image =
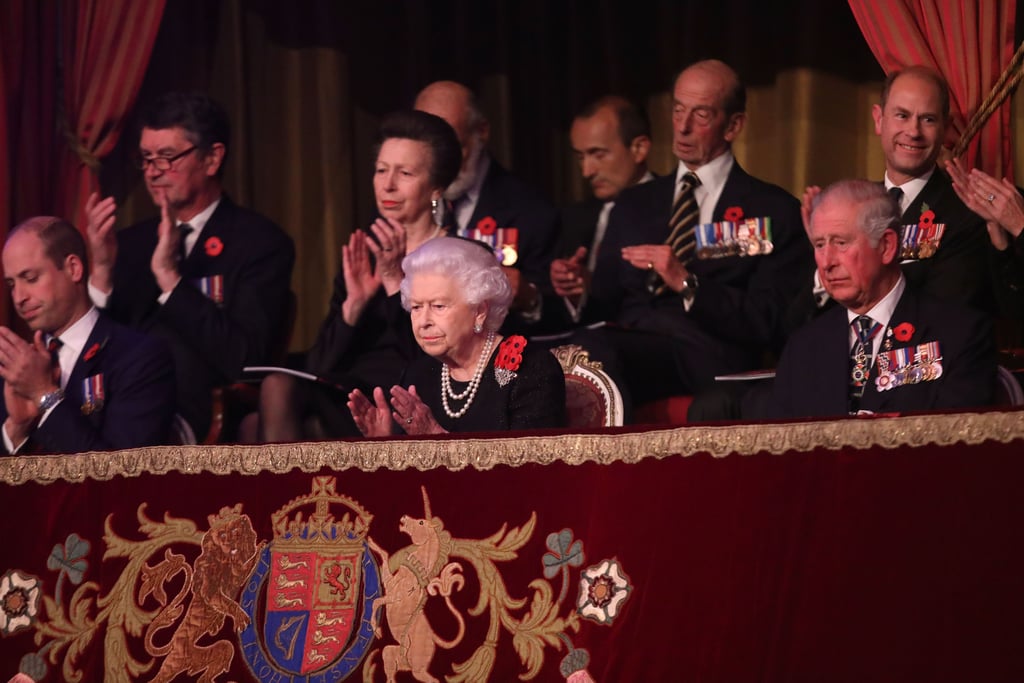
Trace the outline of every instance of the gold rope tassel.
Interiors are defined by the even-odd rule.
[[[994,86],[971,119],[966,129],[952,151],[952,157],[957,158],[961,157],[972,139],[984,125],[992,114],[997,110],[1024,77],[1024,42],[1022,42],[1015,53],[1009,64],[1004,70]]]

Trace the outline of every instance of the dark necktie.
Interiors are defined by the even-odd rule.
[[[870,371],[873,348],[872,343],[873,338],[881,328],[881,324],[874,321],[868,316],[861,315],[855,318],[851,324],[856,337],[850,356],[850,368],[849,407],[851,413],[857,412]]]
[[[60,387],[61,381],[61,370],[59,358],[59,352],[64,343],[57,337],[55,336],[50,338],[47,344],[47,348],[50,354],[53,377],[56,384]]]
[[[893,186],[887,190],[889,195],[896,203],[902,214],[902,206],[901,204],[904,193],[900,187]]]
[[[178,261],[179,265],[187,259],[186,239],[190,233],[195,229],[192,226],[186,223],[181,223],[178,227],[180,233],[178,247]]]
[[[695,228],[699,219],[699,208],[693,190],[702,183],[694,172],[689,172],[684,175],[674,201],[668,225],[669,235],[665,242],[672,247],[673,253],[684,266],[690,259],[696,243],[695,236]],[[656,295],[665,291],[665,284],[655,272],[650,274],[647,285],[649,291]]]

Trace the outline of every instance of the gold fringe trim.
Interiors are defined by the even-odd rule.
[[[552,436],[515,436],[496,438],[456,438],[436,440],[390,440],[347,442],[308,442],[288,444],[149,447],[119,451],[50,456],[21,456],[0,458],[0,481],[4,484],[77,482],[173,472],[253,475],[265,472],[284,473],[297,469],[314,474],[322,469],[394,470],[413,469],[424,471],[440,468],[456,471],[469,467],[484,471],[500,465],[515,467],[530,464],[635,463],[645,459],[705,453],[717,458],[762,453],[806,452],[821,448],[832,450],[851,449],[945,446],[960,442],[973,446],[989,440],[1004,443],[1024,439],[1024,411],[1014,411],[771,424],[685,427],[623,434],[571,434]]]

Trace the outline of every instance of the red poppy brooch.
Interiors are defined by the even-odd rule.
[[[483,235],[493,235],[497,228],[497,222],[493,217],[487,216],[478,221],[476,228],[479,233]]]
[[[221,239],[216,236],[211,236],[205,241],[204,246],[205,251],[208,256],[215,257],[222,253],[224,245]]]
[[[724,213],[724,221],[737,222],[743,219],[744,213],[740,206],[733,206],[727,208]]]
[[[925,210],[920,216],[918,223],[921,226],[928,226],[932,225],[935,221],[935,215],[934,211],[930,210]]]
[[[495,362],[495,377],[500,386],[504,387],[517,376],[515,371],[519,369],[522,361],[522,353],[527,343],[526,339],[519,335],[514,335],[505,339],[501,344]]]
[[[87,349],[83,355],[83,360],[88,361],[95,357],[100,349],[100,344],[95,342],[92,346]]]
[[[893,328],[893,336],[899,341],[904,343],[910,341],[915,331],[914,326],[908,322],[904,322],[897,325]]]

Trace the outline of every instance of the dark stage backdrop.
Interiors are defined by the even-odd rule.
[[[441,78],[460,80],[478,91],[492,121],[492,148],[497,158],[560,204],[579,200],[586,194],[568,144],[568,130],[574,113],[590,100],[607,93],[622,93],[647,106],[655,126],[654,169],[663,173],[671,168],[668,91],[675,74],[686,64],[701,58],[721,58],[735,66],[751,87],[749,124],[736,149],[745,168],[799,194],[809,182],[824,183],[843,176],[880,176],[881,161],[870,125],[870,104],[882,74],[845,3],[790,0],[781,4],[745,1],[695,2],[542,1],[482,2],[467,0],[356,2],[304,2],[169,0],[140,97],[142,101],[168,89],[207,89],[227,106],[236,127],[227,173],[228,188],[235,198],[275,218],[298,242],[294,287],[301,302],[294,348],[309,344],[326,309],[341,243],[354,228],[366,226],[374,209],[370,173],[376,124],[387,111],[410,106],[416,92],[427,83]],[[122,225],[154,212],[128,159],[136,140],[126,135],[116,153],[104,162],[101,179],[104,190],[123,200]]]

